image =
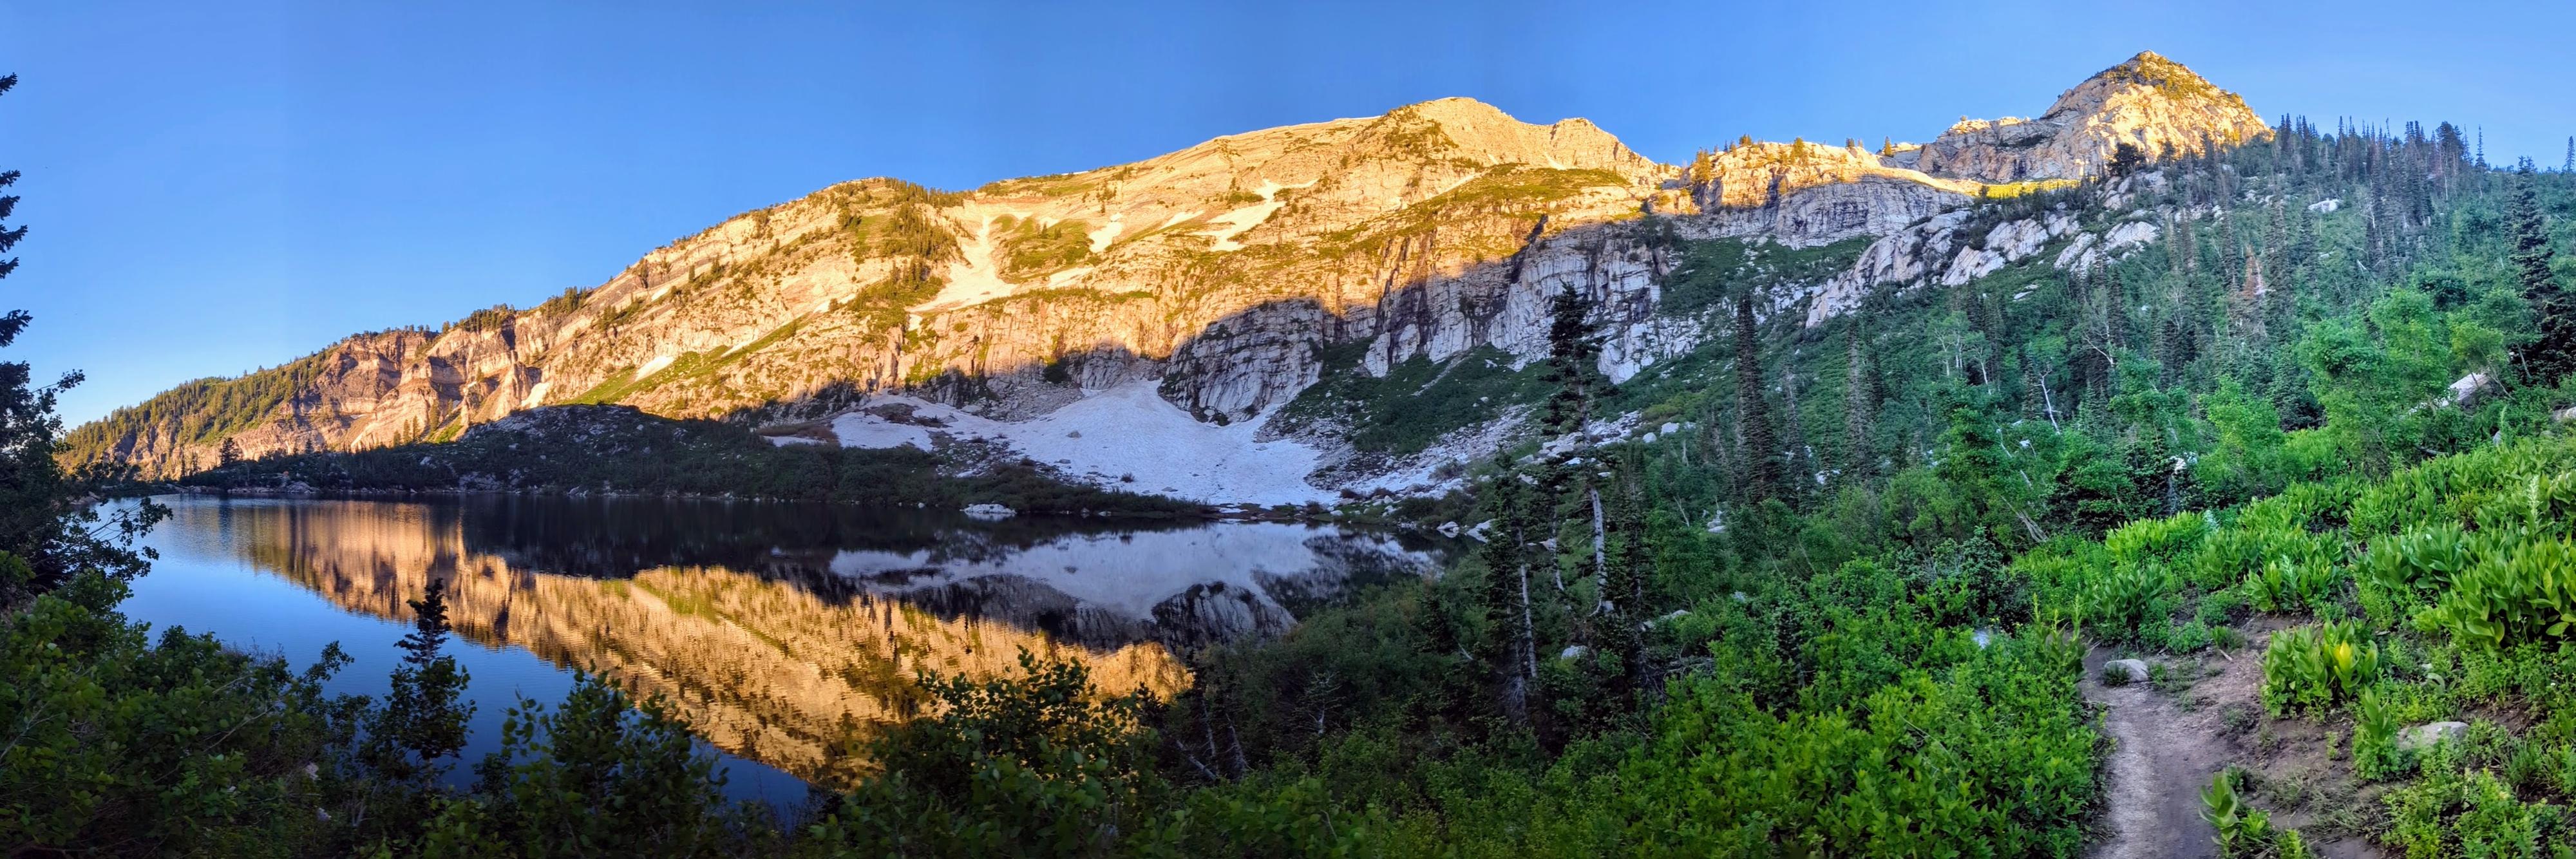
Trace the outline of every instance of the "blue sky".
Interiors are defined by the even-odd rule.
[[[2267,115],[2450,120],[2484,128],[2490,161],[2526,154],[2556,165],[2576,120],[2564,45],[2576,13],[2464,2],[2287,5],[2175,2],[2080,8],[2072,3],[1724,4],[1299,2],[1134,4],[296,3],[144,4],[0,0],[0,71],[23,79],[0,103],[0,169],[21,169],[22,268],[0,285],[0,306],[30,309],[38,322],[3,358],[89,374],[63,408],[78,423],[184,380],[283,363],[357,331],[444,321],[496,303],[524,304],[606,279],[643,252],[735,214],[853,178],[890,174],[945,188],[1136,160],[1230,132],[1379,112],[1432,97],[1470,95],[1532,122],[1582,115],[1665,162],[1737,136],[1924,140],[1962,116],[2033,115],[2082,77],[2147,48],[2188,64]]]

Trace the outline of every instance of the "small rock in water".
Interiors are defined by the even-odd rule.
[[[2118,659],[2106,663],[2106,669],[2119,669],[2124,671],[2131,682],[2144,682],[2150,679],[2150,669],[2144,661],[2137,659]]]
[[[2466,723],[2455,721],[2441,721],[2413,727],[2400,732],[2396,742],[2400,750],[2418,750],[2428,748],[2446,740],[2454,740],[2463,736],[2468,728]]]

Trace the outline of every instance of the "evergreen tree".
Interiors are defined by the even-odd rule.
[[[1861,324],[1853,324],[1847,328],[1847,364],[1845,402],[1845,452],[1843,468],[1847,480],[1864,479],[1872,473],[1875,451],[1871,439],[1871,428],[1876,402],[1876,387],[1869,369],[1863,343]]]
[[[396,645],[405,653],[390,676],[390,689],[368,714],[366,742],[359,749],[360,760],[399,789],[422,790],[433,788],[447,767],[443,760],[457,756],[465,745],[474,705],[462,699],[470,675],[442,650],[452,632],[447,611],[448,580],[433,576],[420,599],[406,601],[415,614],[413,630]]]
[[[2136,145],[2128,142],[2121,142],[2116,145],[2107,167],[2109,175],[2113,178],[2125,177],[2135,172],[2146,161],[2144,151]]]
[[[83,380],[79,372],[68,372],[49,385],[36,385],[27,362],[0,362],[0,554],[14,554],[25,565],[0,565],[0,607],[15,605],[30,595],[60,586],[76,570],[96,570],[116,579],[130,579],[146,570],[152,552],[130,548],[132,541],[169,513],[168,509],[149,501],[102,515],[87,499],[106,485],[130,475],[130,469],[100,463],[71,472],[55,459],[63,426],[55,410],[58,396]],[[8,223],[20,198],[4,193],[22,175],[17,170],[0,171],[0,254],[6,254],[28,235],[28,226]],[[25,310],[0,312],[0,349],[11,345],[33,319]],[[16,256],[0,260],[0,278],[5,278],[20,265]],[[12,89],[19,79],[13,74],[0,77],[0,95]]]
[[[1756,502],[1777,496],[1782,479],[1779,445],[1771,427],[1763,377],[1752,291],[1740,290],[1736,300],[1734,330],[1735,370],[1738,406],[1737,417],[1747,458],[1749,462],[1744,497],[1747,502]]]
[[[2570,296],[2551,271],[2553,253],[2537,198],[2534,170],[2527,158],[2516,171],[2509,213],[2512,242],[2511,261],[2517,273],[2523,295],[2533,314],[2536,337],[2522,349],[2522,364],[2534,383],[2549,385],[2576,368],[2576,297]]]
[[[239,447],[234,438],[226,437],[219,444],[217,454],[218,468],[229,468],[241,462],[243,458]]]
[[[1477,554],[1488,574],[1481,601],[1487,624],[1486,660],[1500,679],[1499,708],[1510,721],[1525,725],[1529,719],[1530,684],[1537,672],[1534,619],[1529,590],[1530,538],[1534,492],[1512,468],[1508,458],[1497,457],[1497,472],[1502,475],[1486,495],[1483,512],[1488,516],[1484,541]]]
[[[1598,387],[1606,381],[1599,378],[1598,359],[1601,346],[1591,326],[1594,302],[1569,285],[1550,301],[1548,379],[1556,388],[1545,405],[1543,423],[1549,433],[1558,434],[1580,431],[1585,425]]]

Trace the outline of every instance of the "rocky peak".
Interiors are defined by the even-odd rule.
[[[1511,163],[1560,169],[1602,169],[1633,177],[1664,174],[1668,169],[1629,150],[1619,139],[1583,118],[1567,118],[1545,126],[1521,122],[1495,107],[1470,98],[1451,97],[1401,107],[1387,114],[1386,120],[1425,122],[1437,127],[1456,153],[1489,166]]]
[[[2216,147],[2269,138],[2271,130],[2240,96],[2219,88],[2180,64],[2152,52],[2144,52],[2096,74],[2060,95],[2047,112],[2035,119],[1963,120],[1924,148],[1914,165],[1926,173],[1996,183],[2052,179],[2076,179],[2098,174],[2121,142],[2138,146],[2151,158],[2195,154]]]

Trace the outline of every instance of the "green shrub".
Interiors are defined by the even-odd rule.
[[[2300,556],[2282,555],[2266,560],[2260,572],[2246,581],[2254,608],[2269,613],[2285,613],[2301,609],[2316,610],[2338,592],[2343,580],[2343,570],[2331,562],[2315,555]]]
[[[2099,636],[2112,641],[2137,641],[2144,630],[2153,629],[2161,637],[2167,611],[2165,577],[2161,568],[2124,563],[2087,581],[2083,596],[2088,626]]]
[[[2267,708],[2276,716],[2296,711],[2322,712],[2355,696],[2378,677],[2380,669],[2380,648],[2368,639],[2368,633],[2349,622],[2324,624],[2280,631],[2274,635],[2263,658],[2264,679],[2261,696]]]
[[[2359,694],[2353,744],[2353,758],[2356,774],[2365,779],[2379,779],[2403,772],[2409,762],[2397,747],[2396,740],[2400,722],[2393,706],[2383,701],[2374,689],[2365,689]]]
[[[2565,646],[2572,630],[2576,630],[2576,546],[2558,538],[2526,541],[2504,551],[2487,554],[2455,577],[2436,605],[2416,617],[2420,629],[2449,633],[2454,641],[2492,649],[2531,641],[2554,640]]]

